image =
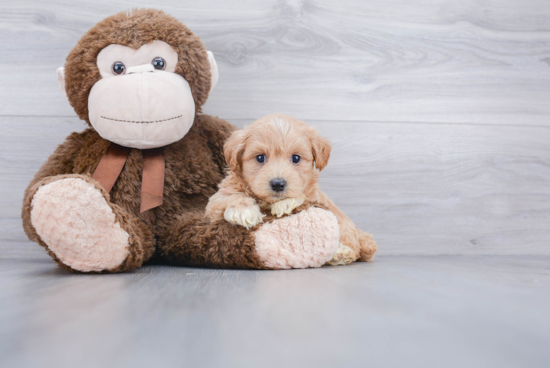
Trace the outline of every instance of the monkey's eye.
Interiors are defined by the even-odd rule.
[[[163,70],[166,68],[166,64],[165,60],[161,57],[155,57],[151,62],[155,69],[159,70]]]
[[[256,161],[261,164],[265,163],[266,157],[264,154],[260,154],[262,155],[257,155],[256,157]]]
[[[113,62],[112,69],[113,74],[117,75],[121,75],[125,73],[126,68],[124,64],[122,62],[118,61],[114,63]]]
[[[296,164],[297,164],[301,161],[301,157],[298,155],[293,155],[292,158],[292,162]]]

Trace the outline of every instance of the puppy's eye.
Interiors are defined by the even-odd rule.
[[[166,68],[166,64],[165,60],[161,57],[155,57],[151,62],[155,69],[158,70],[163,70]]]
[[[256,161],[261,164],[265,163],[266,156],[263,154],[256,156]]]
[[[112,70],[113,74],[117,75],[121,75],[125,73],[126,68],[124,64],[122,62],[118,61],[116,62],[114,62],[112,66]]]
[[[292,162],[296,164],[297,164],[301,161],[301,157],[298,155],[293,155],[292,158]]]

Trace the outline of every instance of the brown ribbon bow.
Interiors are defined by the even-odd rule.
[[[163,196],[165,169],[165,161],[163,147],[151,149],[142,150],[143,158],[143,165],[140,212],[142,213],[152,208],[162,205],[163,201]],[[101,159],[98,166],[93,175],[92,178],[100,183],[107,192],[111,191],[123,168],[131,150],[130,148],[111,143],[106,152]]]

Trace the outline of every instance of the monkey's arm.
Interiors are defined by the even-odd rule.
[[[331,259],[338,247],[339,228],[335,216],[327,210],[311,207],[295,214],[271,221],[250,229],[240,226],[235,226],[224,220],[212,222],[201,212],[186,213],[176,218],[172,227],[168,229],[165,241],[158,245],[159,257],[169,264],[180,265],[225,268],[279,269],[319,267]]]

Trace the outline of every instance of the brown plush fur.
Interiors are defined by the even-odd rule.
[[[169,264],[178,265],[203,266],[218,268],[239,268],[268,269],[256,256],[254,237],[250,236],[250,232],[242,227],[234,226],[223,220],[215,223],[204,217],[204,211],[181,215],[169,232],[165,244],[161,250],[161,255]],[[194,231],[187,231],[190,227]]]
[[[189,82],[196,106],[196,116],[192,128],[183,139],[165,147],[165,180],[163,205],[140,214],[140,198],[142,167],[142,152],[133,148],[120,175],[109,195],[91,177],[110,143],[91,128],[79,133],[73,133],[55,151],[35,176],[25,193],[22,215],[24,229],[30,239],[49,249],[36,232],[30,219],[33,196],[39,187],[54,181],[76,176],[91,183],[100,190],[116,215],[116,220],[130,236],[130,256],[121,266],[105,272],[118,272],[138,267],[156,251],[160,259],[170,258],[170,262],[180,264],[208,265],[222,267],[245,267],[262,268],[254,252],[251,233],[237,227],[221,227],[217,231],[218,241],[213,242],[211,232],[199,215],[185,215],[192,212],[203,211],[210,196],[216,192],[218,183],[223,179],[226,166],[223,151],[223,144],[235,128],[226,121],[200,113],[200,107],[206,100],[210,86],[210,71],[206,51],[200,40],[178,21],[160,11],[152,10],[137,10],[130,13],[121,13],[105,19],[84,35],[67,58],[65,73],[67,94],[77,114],[88,123],[88,95],[93,85],[100,77],[96,64],[96,57],[100,50],[112,43],[120,44],[136,48],[155,40],[161,40],[170,44],[178,53],[179,62],[175,71]],[[71,269],[59,261],[52,252],[47,252],[64,268]],[[241,244],[241,252],[234,253],[236,243]],[[199,237],[204,242],[195,244]]]
[[[161,249],[162,257],[167,263],[174,265],[205,266],[215,268],[233,268],[268,269],[256,256],[254,236],[253,231],[258,229],[262,224],[252,227],[250,231],[240,226],[235,226],[222,219],[214,222],[209,218],[205,216],[203,211],[187,213],[181,216],[175,221],[173,226],[168,233],[165,244]],[[313,204],[309,203],[295,208],[291,214],[295,214],[308,209]],[[264,223],[275,221],[277,217],[267,214],[264,218]],[[316,203],[314,206],[329,210],[325,206]],[[194,231],[187,231],[190,227]]]
[[[319,173],[328,163],[331,150],[330,143],[318,134],[316,129],[290,116],[281,114],[274,114],[259,119],[242,131],[235,131],[225,145],[225,155],[231,171],[219,186],[219,191],[211,197],[206,209],[206,215],[214,221],[227,220],[246,227],[254,226],[262,221],[262,212],[267,210],[282,215],[277,207],[290,211],[303,203],[316,204],[329,209],[336,215],[340,226],[340,242],[352,249],[355,254],[352,260],[371,261],[374,257],[377,247],[371,236],[356,228],[352,221],[321,191],[318,183]],[[274,179],[284,179],[286,183],[284,191],[275,192],[269,183]],[[264,163],[258,163],[256,159],[259,154],[265,157]],[[297,163],[292,162],[293,155],[297,155],[302,159]]]

